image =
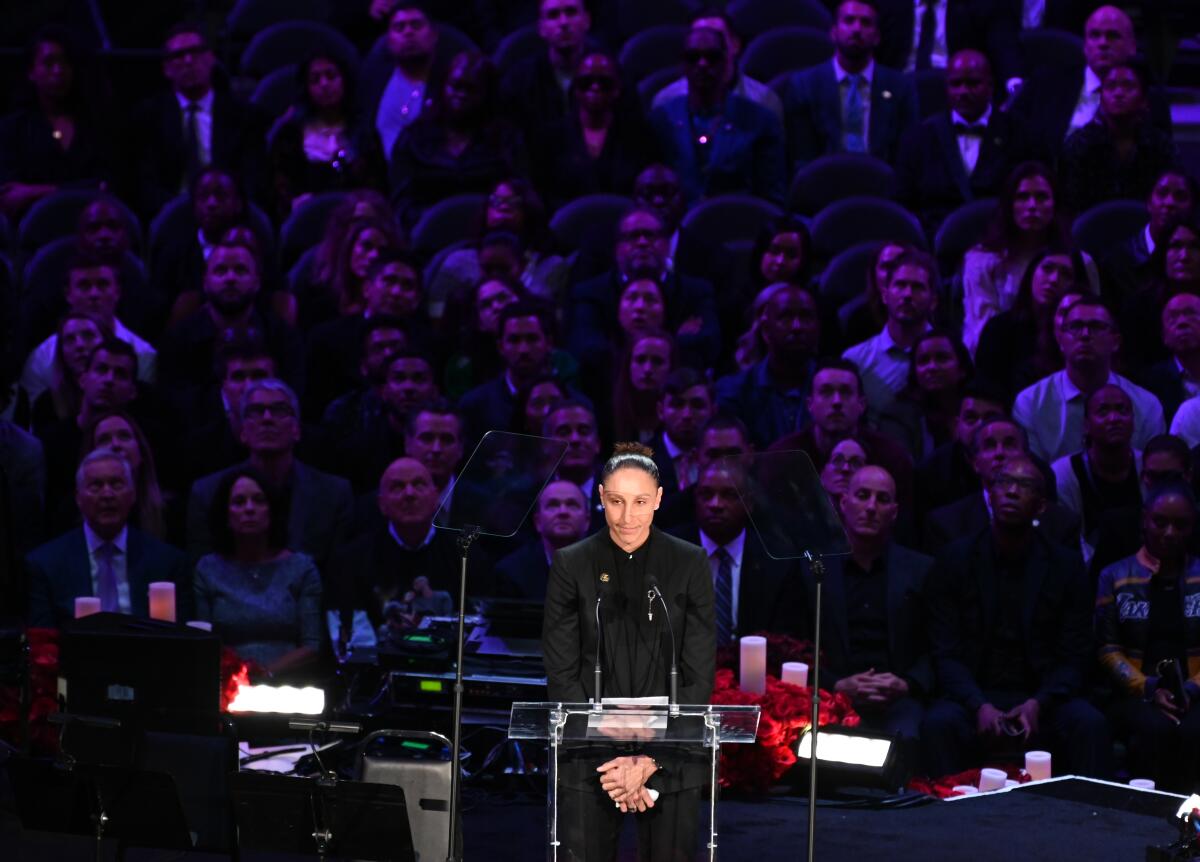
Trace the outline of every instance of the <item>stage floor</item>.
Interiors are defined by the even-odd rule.
[[[895,862],[967,859],[979,862],[1022,860],[1143,860],[1147,844],[1168,844],[1175,836],[1165,817],[1178,806],[1178,798],[1087,782],[1071,781],[1024,788],[996,795],[895,810],[820,808],[818,812],[817,857],[823,860],[884,859]],[[802,859],[805,853],[807,810],[803,797],[778,797],[760,801],[724,800],[718,810],[721,862],[764,862]],[[466,859],[470,862],[539,862],[544,839],[544,809],[538,800],[527,796],[511,799],[469,788],[465,800]],[[0,820],[0,858],[7,862],[82,862],[93,858],[93,846],[88,840],[36,833],[23,835],[9,815]],[[129,851],[128,862],[205,862],[229,857],[156,851]],[[282,862],[286,857],[243,854],[245,862]],[[622,853],[621,862],[633,859],[632,850]]]

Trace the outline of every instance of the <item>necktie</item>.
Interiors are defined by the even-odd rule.
[[[713,555],[718,563],[715,587],[715,607],[717,638],[718,647],[726,645],[732,640],[734,628],[732,605],[732,558],[725,548],[719,548]]]
[[[915,66],[916,70],[921,71],[931,68],[933,45],[937,26],[935,0],[925,0],[923,13],[921,19]]]
[[[198,103],[191,102],[186,105],[185,112],[185,144],[187,159],[187,173],[189,180],[197,174],[202,166],[197,124],[197,114],[199,107]]]
[[[101,610],[105,612],[119,612],[117,581],[112,558],[119,552],[115,545],[109,542],[105,542],[98,547],[94,553],[97,565],[97,596],[101,602]]]
[[[845,79],[847,90],[845,99],[844,122],[844,149],[848,152],[856,152],[860,153],[866,151],[865,133],[865,115],[862,91],[862,86],[865,82],[865,78],[858,74],[848,75]]]

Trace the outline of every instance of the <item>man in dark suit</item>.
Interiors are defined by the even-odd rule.
[[[919,14],[912,0],[878,0],[881,41],[875,56],[882,64],[906,72],[935,68],[948,68],[951,57],[963,49],[972,49],[985,53],[1000,80],[1005,81],[1020,76],[1022,58],[1018,40],[1019,18],[1008,5],[1008,0],[921,0]]]
[[[798,431],[807,424],[810,415],[807,402],[815,369],[820,335],[820,325],[817,301],[810,290],[797,284],[778,287],[763,306],[759,315],[759,332],[765,344],[766,356],[748,368],[718,379],[716,389],[718,407],[741,420],[749,430],[751,442],[761,450],[783,436]]]
[[[695,483],[698,477],[699,467],[695,452],[705,425],[714,415],[716,402],[713,384],[699,371],[689,368],[680,368],[668,374],[658,398],[657,413],[663,429],[652,440],[650,445],[654,452],[654,459],[658,465],[665,499]]]
[[[690,326],[678,335],[677,344],[683,363],[705,368],[715,362],[719,354],[721,338],[713,285],[709,282],[668,269],[669,239],[665,221],[656,210],[637,208],[624,215],[618,223],[614,254],[614,269],[576,284],[570,290],[566,345],[580,362],[584,388],[590,391],[602,391],[607,388],[610,371],[609,359],[617,331],[617,312],[621,291],[630,281],[650,278],[660,285],[666,312],[663,328],[675,333],[694,318],[701,322],[698,330]]]
[[[804,628],[797,567],[786,561],[773,560],[766,552],[756,530],[750,526],[749,515],[743,502],[747,498],[744,470],[723,462],[714,462],[704,468],[692,492],[694,521],[671,531],[679,537],[705,549],[713,575],[718,647],[730,644],[739,636],[762,631],[799,635]]]
[[[192,589],[184,554],[128,525],[128,518],[137,498],[131,469],[124,457],[110,450],[98,449],[84,458],[77,475],[76,499],[84,524],[31,551],[25,560],[29,587],[29,625],[36,627],[57,627],[74,618],[74,599],[93,595],[100,599],[102,611],[126,613],[145,618],[149,615],[148,589],[150,582],[169,581],[176,585],[176,618],[183,621],[191,617]]]
[[[992,511],[989,525],[947,546],[929,580],[928,601],[935,666],[942,698],[928,709],[920,732],[930,775],[948,775],[980,760],[968,754],[977,747],[991,747],[1008,735],[1018,736],[1023,749],[1042,747],[1042,741],[1054,743],[1062,771],[1107,778],[1112,754],[1109,726],[1101,713],[1080,695],[1089,658],[1094,655],[1091,634],[1092,599],[1078,551],[1055,544],[1034,528],[1034,521],[1044,505],[1042,476],[1028,458],[1014,458],[989,478]]]
[[[591,17],[583,0],[540,0],[537,25],[538,34],[545,44],[545,49],[513,64],[501,80],[501,96],[530,141],[553,122],[567,115],[570,84],[587,49],[587,35],[591,25]]]
[[[822,632],[823,660],[820,687],[846,693],[862,716],[865,725],[911,741],[918,738],[924,702],[932,692],[934,684],[932,658],[925,627],[923,589],[934,559],[894,544],[893,533],[900,508],[893,479],[883,467],[868,465],[854,473],[838,506],[852,553],[826,559],[823,586]],[[809,567],[803,573],[809,603],[802,616],[803,631],[812,634],[811,609],[815,599],[815,583]]]
[[[351,488],[345,479],[328,475],[299,462],[293,454],[300,437],[299,404],[294,392],[282,381],[269,379],[246,385],[240,407],[241,441],[251,453],[248,462],[279,487],[290,491],[290,510],[288,530],[288,547],[309,554],[323,573],[335,549],[344,542],[349,531],[353,509]],[[192,487],[187,508],[187,548],[192,558],[197,559],[213,549],[208,526],[208,514],[212,499],[225,471],[201,478]]]
[[[385,410],[383,392],[387,382],[388,370],[392,359],[408,346],[408,337],[403,321],[388,315],[372,316],[354,328],[361,329],[361,337],[354,351],[359,359],[360,384],[336,396],[326,407],[321,417],[322,432],[329,440],[345,440],[381,419]]]
[[[993,78],[990,64],[982,53],[968,49],[954,54],[946,69],[946,91],[949,110],[932,116],[910,130],[902,139],[897,167],[897,199],[919,214],[928,233],[933,235],[947,214],[967,202],[998,195],[1011,169],[1020,163],[1034,157],[1031,143],[1020,124],[1008,113],[993,109]]]
[[[707,28],[692,28],[685,38],[683,57],[689,92],[655,108],[648,119],[667,162],[677,171],[689,202],[724,193],[749,193],[782,205],[786,191],[786,171],[782,123],[769,109],[730,92],[726,78],[727,50],[721,33]]]
[[[982,490],[929,512],[924,522],[923,548],[927,553],[936,554],[947,544],[957,538],[977,532],[989,522],[991,515],[990,504],[985,495],[991,479],[1012,459],[1030,457],[1024,430],[1006,415],[981,422],[973,437],[969,449],[972,467],[979,479]],[[1078,518],[1055,503],[1046,502],[1034,517],[1034,526],[1050,540],[1070,548],[1077,548],[1080,540],[1080,523]],[[1046,500],[1048,483],[1044,472],[1039,468],[1042,479],[1041,497]]]
[[[627,698],[669,695],[668,677],[673,655],[678,656],[678,703],[708,703],[715,669],[713,577],[703,550],[651,526],[661,497],[657,468],[641,446],[615,454],[602,470],[602,497],[607,528],[554,554],[547,591],[542,642],[550,700],[577,703],[601,697]],[[615,860],[623,812],[636,811],[640,852],[649,859],[691,859],[694,852],[701,790],[708,778],[701,751],[671,747],[585,744],[564,753],[560,762],[558,836],[569,859]],[[595,620],[598,598],[604,648],[600,654],[603,672],[602,692],[596,692],[593,667],[600,635]],[[647,601],[654,583],[660,585],[664,603]]]
[[[544,435],[565,442],[567,447],[555,478],[569,481],[576,485],[588,502],[589,520],[589,530],[599,530],[604,524],[603,508],[600,502],[597,487],[597,475],[600,465],[600,441],[595,413],[590,405],[583,401],[575,399],[569,399],[556,405],[547,415],[544,421]]]
[[[164,204],[186,189],[189,181],[203,166],[212,164],[226,168],[242,178],[246,188],[257,197],[264,174],[266,121],[256,108],[236,100],[228,90],[214,86],[213,74],[216,60],[202,29],[193,24],[181,24],[170,30],[163,44],[162,70],[172,89],[142,104],[133,123],[137,153],[134,163],[137,169],[141,213],[148,222]]]
[[[1176,412],[1184,401],[1200,393],[1200,297],[1189,293],[1180,293],[1168,300],[1162,311],[1162,338],[1164,346],[1172,353],[1171,358],[1155,364],[1144,372],[1142,378],[1143,385],[1158,398],[1162,405],[1165,421],[1169,427]]]
[[[1137,50],[1132,21],[1125,12],[1112,6],[1102,6],[1089,16],[1084,28],[1084,56],[1068,67],[1056,65],[1030,71],[1013,108],[1031,127],[1042,149],[1058,157],[1066,137],[1092,120],[1099,105],[1101,83],[1106,72],[1115,64],[1131,62]],[[1152,123],[1160,129],[1170,132],[1172,127],[1169,104],[1161,88],[1153,87],[1147,93]]]
[[[1136,291],[1148,284],[1155,275],[1153,271],[1153,255],[1159,244],[1168,241],[1169,233],[1180,220],[1190,218],[1200,200],[1200,187],[1195,179],[1179,168],[1172,168],[1160,173],[1147,199],[1148,220],[1146,225],[1131,236],[1108,250],[1100,262],[1105,298],[1116,307],[1122,307]]]
[[[915,87],[900,71],[875,63],[875,52],[881,38],[875,0],[842,0],[837,5],[831,34],[835,49],[834,60],[794,73],[787,84],[784,102],[793,167],[798,168],[824,155],[841,152],[867,153],[890,163],[895,161],[901,137],[919,119]]]
[[[1006,416],[1005,404],[1002,399],[984,386],[971,386],[963,393],[951,440],[936,449],[917,466],[915,473],[915,488],[918,525],[922,524],[926,515],[933,510],[957,501],[981,489],[978,473],[973,468],[970,448],[972,439],[982,422]]]
[[[578,485],[566,480],[555,480],[548,483],[539,496],[531,519],[538,539],[526,543],[497,562],[494,570],[497,595],[539,601],[544,600],[551,559],[555,551],[579,541],[587,534],[590,523],[588,502]]]

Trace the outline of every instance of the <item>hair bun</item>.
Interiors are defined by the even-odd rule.
[[[624,455],[637,455],[652,459],[654,453],[652,448],[642,443],[634,441],[620,442],[614,445],[613,457],[618,457]]]

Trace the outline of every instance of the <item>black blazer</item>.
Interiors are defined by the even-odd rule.
[[[74,598],[93,595],[87,546],[83,528],[78,527],[28,553],[25,561],[29,587],[29,626],[58,628],[74,617]],[[170,581],[176,585],[176,618],[181,621],[190,620],[194,597],[185,557],[182,552],[147,535],[130,526],[127,533],[126,568],[132,615],[145,618],[149,616],[148,587],[151,582]]]
[[[738,636],[764,631],[798,636],[804,631],[805,605],[798,564],[792,561],[775,560],[768,556],[753,527],[747,524],[738,592],[738,617],[735,621],[735,631]],[[673,535],[693,544],[700,544],[700,532],[695,524],[689,523],[671,531]]]
[[[926,626],[924,592],[926,580],[934,565],[934,558],[892,543],[887,552],[889,658],[893,673],[906,679],[914,696],[932,693],[934,680],[932,659]],[[838,679],[861,670],[849,666],[849,630],[844,578],[847,556],[832,556],[824,559],[825,571],[822,602],[822,635],[823,671],[820,687],[832,690]],[[815,603],[815,580],[807,563],[803,568],[806,601],[802,619],[805,636],[811,638],[813,607]]]
[[[139,199],[143,216],[149,220],[166,203],[179,194],[185,182],[188,161],[183,138],[183,115],[174,91],[167,91],[145,102],[137,109],[134,122]],[[229,170],[239,179],[249,197],[261,199],[264,179],[266,119],[257,108],[235,98],[228,92],[215,87],[213,104],[212,163]]]
[[[997,610],[995,550],[989,529],[947,545],[927,583],[928,608],[939,692],[973,712],[987,700],[977,680],[984,669],[996,625]],[[1055,700],[1070,697],[1080,690],[1091,646],[1092,593],[1086,581],[1079,553],[1054,543],[1035,531],[1025,576],[1022,623],[1033,695],[1043,707]]]
[[[945,25],[948,55],[970,47],[988,55],[995,79],[1001,87],[1007,79],[1020,75],[1021,51],[1018,38],[1020,18],[1013,8],[1005,8],[1007,0],[948,0]],[[876,53],[877,61],[897,69],[905,69],[914,45],[914,30],[919,24],[911,0],[879,0],[879,26],[881,41]]]
[[[602,530],[555,553],[551,563],[547,590],[542,641],[550,701],[582,703],[594,695],[593,669],[597,635],[594,613],[602,577],[613,565],[614,546],[606,530]],[[711,570],[703,549],[652,527],[646,572],[655,576],[671,610],[680,679],[679,702],[685,704],[709,703],[715,670],[715,624]],[[604,696],[619,697],[667,695],[670,652],[660,647],[645,658],[662,672],[652,675],[651,691],[635,691],[622,662],[605,660]],[[614,652],[625,648],[619,632],[633,613],[643,613],[645,608],[624,608],[614,599],[602,616],[606,643]],[[666,620],[661,621],[662,633],[667,634]]]
[[[924,526],[923,550],[932,554],[940,552],[946,545],[963,536],[974,535],[989,526],[990,519],[982,490],[956,502],[931,511],[926,518]],[[1045,511],[1037,520],[1037,531],[1047,539],[1070,548],[1079,547],[1081,523],[1076,515],[1054,503],[1048,502]]]
[[[902,138],[897,166],[897,199],[919,214],[927,230],[934,233],[948,213],[965,203],[998,195],[1008,174],[1018,163],[1037,157],[1032,142],[1021,125],[1009,114],[993,108],[981,146],[975,169],[968,173],[962,159],[949,113],[938,113],[912,128]]]
[[[1183,380],[1175,359],[1171,357],[1150,367],[1140,376],[1140,384],[1154,394],[1162,404],[1164,415],[1164,420],[1168,427],[1181,404],[1190,397],[1185,388]]]

